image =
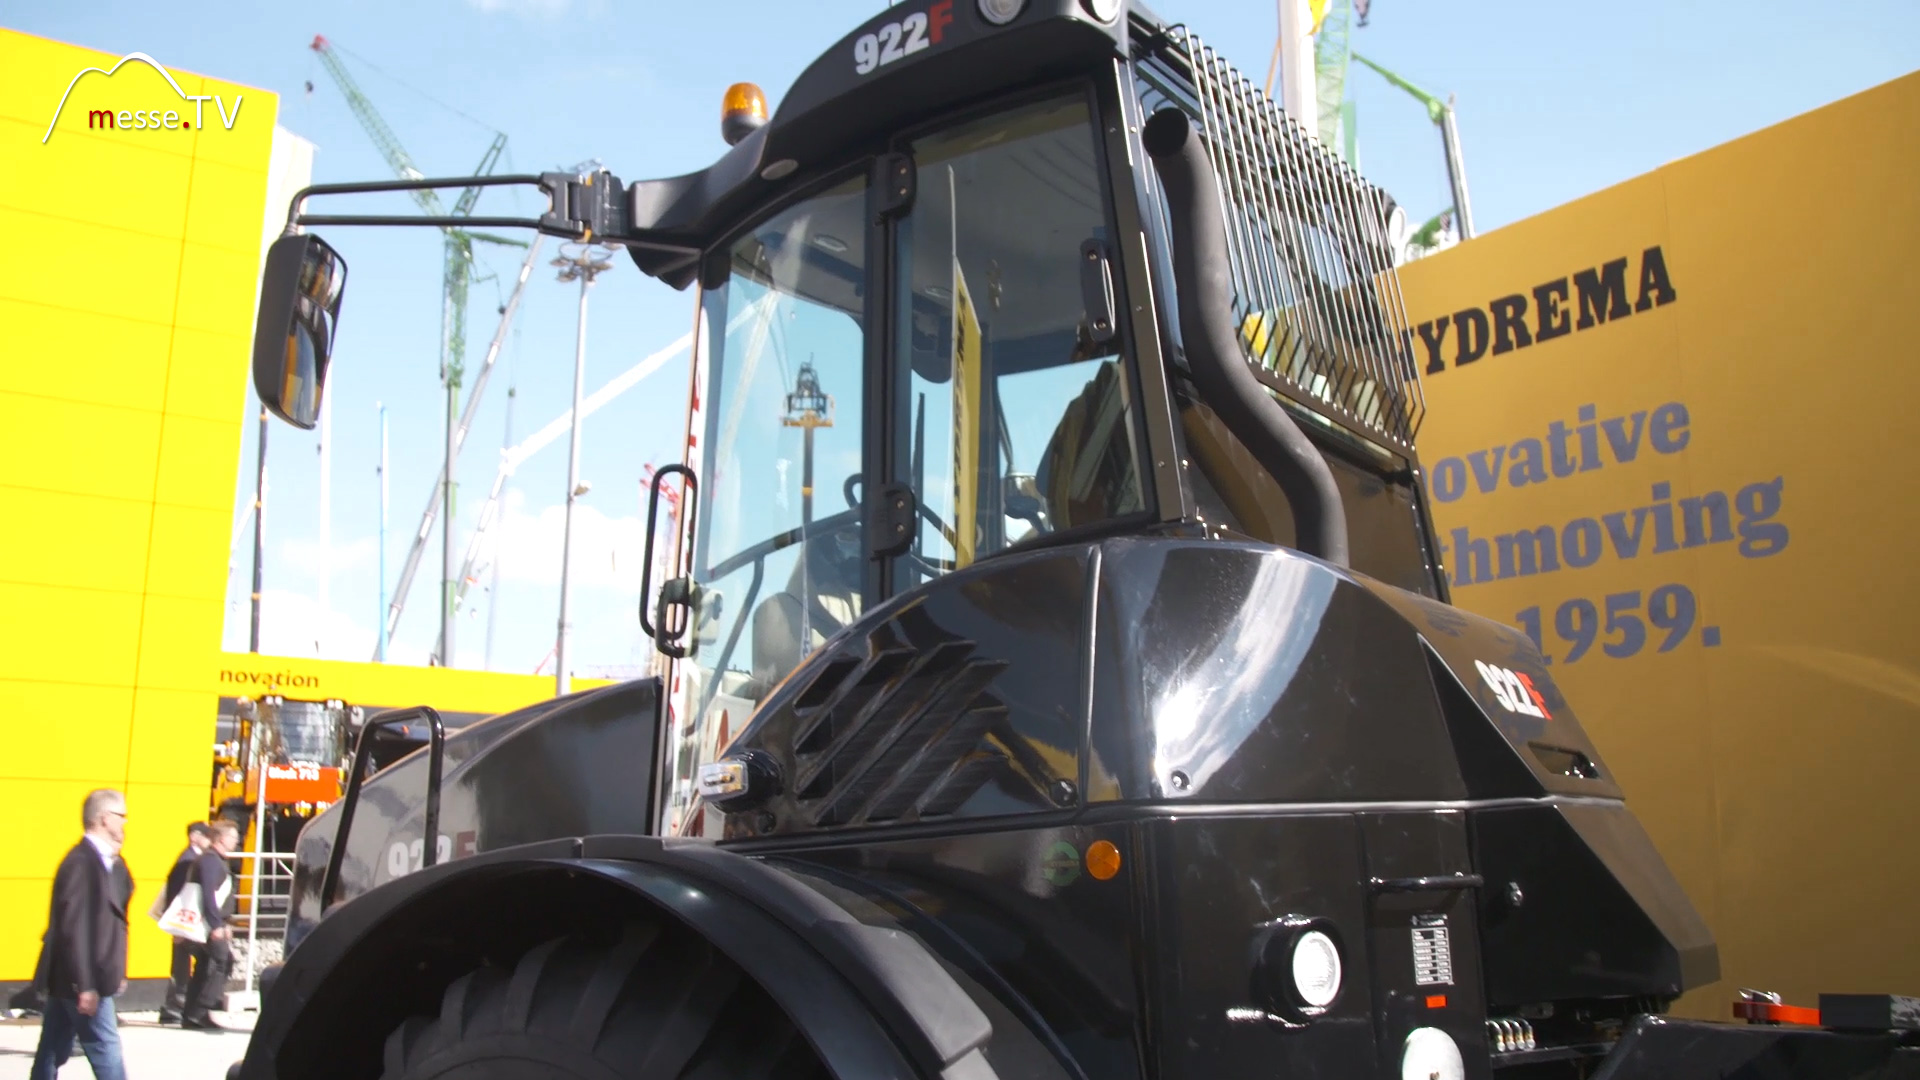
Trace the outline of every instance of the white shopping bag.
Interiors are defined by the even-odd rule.
[[[201,909],[201,886],[196,882],[186,883],[159,919],[160,928],[171,935],[197,943],[205,943],[207,939],[207,929]]]

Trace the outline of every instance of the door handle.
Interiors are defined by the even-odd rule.
[[[1114,287],[1105,243],[1098,239],[1087,239],[1080,246],[1080,281],[1090,342],[1096,345],[1104,345],[1112,341],[1118,336]]]

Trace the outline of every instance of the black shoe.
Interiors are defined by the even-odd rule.
[[[163,1010],[159,1013],[158,1023],[164,1026],[179,1025],[182,1021],[182,1015],[177,1012],[172,1012]]]
[[[202,1020],[197,1020],[182,1018],[181,1027],[186,1030],[193,1030],[211,1033],[223,1033],[233,1030],[219,1024],[209,1017]]]

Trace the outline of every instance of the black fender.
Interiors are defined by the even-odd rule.
[[[671,916],[742,967],[793,1020],[835,1077],[916,1080],[990,1080],[997,1075],[982,1050],[994,1033],[986,1012],[917,938],[897,929],[864,924],[797,876],[775,864],[720,850],[708,841],[606,835],[538,843],[468,858],[410,875],[335,908],[291,955],[270,990],[238,1076],[243,1080],[327,1080],[348,1075],[378,1075],[385,1036],[410,1015],[435,1012],[446,984],[474,966],[584,925],[650,909]]]

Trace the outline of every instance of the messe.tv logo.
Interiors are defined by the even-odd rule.
[[[209,100],[213,102],[225,130],[231,131],[240,111],[244,96],[236,94],[230,114],[220,95],[189,95],[163,66],[144,53],[134,52],[124,56],[109,69],[86,67],[71,80],[55,109],[42,143],[48,141],[76,86],[85,75],[95,73],[111,76],[129,62],[139,61],[153,67],[180,98],[182,105],[177,108],[156,108],[146,107],[131,109],[91,108],[87,109],[87,127],[96,130],[194,130],[206,127],[204,106]],[[186,104],[191,104],[191,119],[186,114]]]

